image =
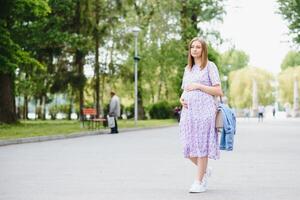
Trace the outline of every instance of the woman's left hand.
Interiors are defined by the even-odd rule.
[[[199,85],[201,85],[196,83],[192,83],[188,85],[187,85],[185,89],[187,91],[199,90]]]

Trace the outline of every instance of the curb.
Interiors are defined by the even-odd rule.
[[[103,130],[99,130],[84,132],[80,132],[67,135],[61,135],[43,136],[31,137],[27,138],[23,138],[4,140],[0,140],[0,146],[4,146],[18,144],[30,143],[39,142],[49,141],[54,140],[67,139],[81,137],[98,135],[109,134],[110,130],[109,129],[105,129]],[[134,131],[145,130],[153,129],[164,128],[175,126],[178,126],[176,125],[166,125],[162,126],[150,127],[132,128],[128,128],[120,129],[121,134],[122,133]]]

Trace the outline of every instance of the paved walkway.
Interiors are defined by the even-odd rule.
[[[263,123],[258,124],[256,120],[241,119],[238,123],[235,148],[233,152],[222,152],[220,160],[209,162],[214,171],[209,183],[209,190],[202,194],[189,194],[188,189],[194,178],[195,168],[190,162],[182,157],[182,150],[179,142],[178,127],[173,127],[129,132],[113,135],[109,134],[53,141],[4,146],[0,147],[0,200],[120,200],[183,200],[187,199],[236,200],[295,200],[300,198],[300,120],[278,120],[268,119]]]

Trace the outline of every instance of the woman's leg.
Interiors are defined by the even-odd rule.
[[[197,175],[196,180],[202,181],[203,178],[206,172],[208,162],[208,158],[207,156],[205,157],[198,157],[197,160],[197,164],[198,166],[197,171]]]
[[[189,158],[197,167],[197,157],[189,157]]]

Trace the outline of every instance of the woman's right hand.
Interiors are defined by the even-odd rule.
[[[181,104],[184,108],[188,108],[188,107],[187,103],[183,100],[185,99],[180,98],[180,102]]]

